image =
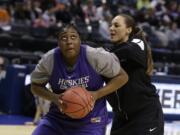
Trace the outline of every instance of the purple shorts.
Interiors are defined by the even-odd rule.
[[[106,128],[105,127],[99,128],[94,129],[94,130],[86,128],[87,129],[80,128],[76,129],[78,128],[71,128],[67,127],[67,128],[62,126],[62,128],[59,124],[57,128],[57,125],[53,125],[53,124],[47,121],[46,122],[42,121],[44,122],[40,122],[39,124],[32,134],[33,135],[105,135]]]

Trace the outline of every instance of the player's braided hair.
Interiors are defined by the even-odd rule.
[[[153,71],[153,62],[151,50],[150,46],[148,45],[144,34],[143,30],[136,26],[135,20],[133,19],[134,18],[126,14],[120,14],[119,16],[123,17],[125,21],[126,25],[129,29],[130,26],[132,29],[132,31],[129,36],[130,39],[137,38],[139,38],[143,40],[147,48],[147,69],[146,73],[149,75],[152,75]]]

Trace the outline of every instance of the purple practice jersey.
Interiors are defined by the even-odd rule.
[[[71,87],[80,86],[84,87],[90,91],[95,91],[103,87],[104,81],[102,75],[106,77],[112,78],[118,74],[120,70],[120,65],[115,56],[101,49],[97,49],[87,46],[81,45],[80,49],[80,53],[77,60],[75,67],[67,67],[64,61],[61,53],[60,48],[55,48],[40,61],[35,70],[32,74],[31,77],[32,82],[41,83],[48,81],[54,93],[58,94],[62,93],[67,89]],[[46,125],[57,132],[57,134],[62,135],[89,135],[93,134],[102,135],[104,134],[107,123],[108,118],[106,106],[106,102],[104,98],[100,98],[102,99],[97,100],[93,109],[88,115],[81,119],[73,119],[62,113],[60,111],[56,105],[52,103],[49,110],[48,114],[44,117],[40,123],[39,129],[41,129],[42,125]],[[38,134],[39,130],[35,130],[35,135]],[[42,130],[43,129],[47,130],[43,126]]]
[[[102,87],[104,83],[101,76],[94,70],[87,60],[86,55],[86,50],[85,46],[81,46],[80,53],[76,65],[69,71],[66,65],[63,60],[62,55],[59,48],[57,48],[53,51],[55,51],[54,56],[54,66],[51,77],[49,82],[54,93],[58,94],[71,87],[80,86],[84,87],[88,90],[90,90],[94,91]],[[82,119],[72,119],[64,114],[61,113],[56,105],[52,104],[50,108],[50,110],[46,117],[51,121],[51,119],[52,119],[67,129],[72,128],[86,128],[90,129],[105,127],[107,122],[107,116],[106,103],[104,98],[98,100],[95,105],[93,109],[87,116]]]

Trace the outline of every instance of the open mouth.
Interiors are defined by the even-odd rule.
[[[110,34],[112,39],[114,36],[115,38],[115,34]]]
[[[68,53],[74,52],[74,49],[72,48],[70,48],[66,50]]]
[[[110,33],[111,37],[115,36],[115,32],[112,32]]]

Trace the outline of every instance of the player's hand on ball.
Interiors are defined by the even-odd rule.
[[[93,99],[96,99],[96,95],[95,93],[93,94],[87,90],[83,87],[76,86],[78,87],[72,87],[66,90],[63,94],[64,95],[60,95],[59,99],[61,111],[66,115],[73,119],[80,119],[86,117],[89,113],[94,107],[95,100]]]
[[[62,99],[63,93],[61,94],[55,94],[54,101],[53,102],[58,106],[59,110],[63,113],[63,109],[64,110],[66,106],[63,101]]]
[[[58,100],[59,104],[59,108],[62,113],[63,113],[63,110],[65,110],[67,106],[63,101],[62,99],[63,95],[63,93],[59,95],[59,99]]]
[[[93,91],[89,91],[91,95],[91,101],[90,106],[91,104],[91,110],[93,110],[94,106],[95,103],[98,98],[97,92]]]

